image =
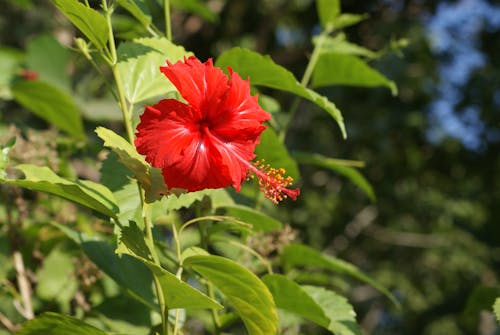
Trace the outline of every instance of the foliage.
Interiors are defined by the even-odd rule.
[[[245,0],[211,1],[153,1],[131,0],[104,1],[53,0],[46,4],[10,0],[0,17],[8,23],[22,17],[28,23],[11,34],[2,26],[0,44],[0,263],[0,334],[222,334],[360,334],[364,333],[451,334],[473,333],[487,322],[483,313],[500,318],[498,277],[498,226],[494,225],[498,158],[494,144],[484,152],[464,152],[457,142],[430,143],[424,137],[426,124],[422,110],[431,99],[427,91],[434,63],[409,8],[405,22],[387,20],[391,11],[382,5],[368,17],[369,4],[334,1],[262,1],[255,5]],[[256,180],[246,182],[239,193],[229,188],[188,192],[166,187],[160,170],[148,164],[133,146],[135,128],[144,107],[164,98],[181,99],[174,85],[160,73],[159,67],[191,55],[201,58],[213,57],[217,66],[248,78],[253,92],[258,93],[260,105],[272,115],[255,154],[271,166],[281,167],[301,185],[301,197],[275,205],[263,198]],[[403,58],[396,57],[406,40],[393,40],[393,35],[412,38]],[[279,42],[281,28],[295,33],[289,40]],[[301,32],[317,32],[300,40]]]

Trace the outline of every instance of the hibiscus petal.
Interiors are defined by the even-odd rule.
[[[206,118],[206,113],[212,109],[216,109],[218,104],[225,96],[228,86],[228,78],[220,69],[214,67],[211,59],[203,63],[193,56],[182,61],[172,64],[167,62],[168,66],[160,67],[160,69],[178,90],[181,95],[193,108],[197,112],[200,119]]]

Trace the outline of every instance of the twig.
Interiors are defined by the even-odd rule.
[[[20,326],[16,324],[12,323],[12,321],[7,318],[4,314],[0,312],[0,323],[8,330],[13,333],[16,333],[20,328]]]
[[[23,316],[24,317],[29,320],[34,318],[34,315],[31,298],[32,296],[32,290],[30,282],[27,277],[21,251],[15,250],[12,255],[13,259],[14,267],[16,271],[17,275],[17,281],[21,297],[22,305],[22,311],[20,311]]]

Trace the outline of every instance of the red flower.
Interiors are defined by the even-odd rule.
[[[167,61],[167,66],[159,68],[175,86],[188,104],[172,99],[161,100],[155,106],[146,106],[137,129],[135,144],[139,153],[145,155],[147,161],[155,167],[161,168],[165,181],[169,188],[180,188],[191,191],[232,186],[239,192],[242,181],[246,179],[249,170],[259,177],[261,187],[271,199],[276,202],[288,196],[295,199],[300,190],[286,190],[292,179],[281,177],[283,171],[264,169],[249,162],[255,157],[254,150],[265,127],[262,123],[270,119],[270,115],[259,106],[256,95],[251,97],[249,83],[230,70],[229,78],[220,69],[213,66],[211,59],[202,64],[195,56],[173,64]]]

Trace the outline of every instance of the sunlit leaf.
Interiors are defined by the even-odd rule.
[[[324,52],[319,57],[312,76],[312,86],[317,87],[336,85],[344,85],[368,87],[387,86],[393,95],[397,95],[397,88],[395,84],[376,70],[372,68],[362,60],[352,55],[329,52]]]
[[[328,328],[330,321],[326,316],[322,309],[309,295],[301,286],[282,275],[273,274],[271,275],[265,275],[262,279],[272,294],[277,307],[299,315],[306,319],[314,322],[326,328]]]
[[[225,295],[227,299],[234,307],[244,323],[249,335],[265,335],[276,334],[278,325],[277,311],[272,296],[267,288],[260,279],[247,269],[231,260],[218,256],[208,255],[210,256],[193,256],[186,259],[183,265],[190,267],[212,283]]]
[[[16,141],[16,137],[12,137],[9,139],[4,143],[0,144],[0,179],[6,178],[6,174],[5,170],[8,165],[9,161],[9,154],[11,150],[15,145]]]
[[[212,210],[220,207],[234,204],[234,202],[225,189],[206,189],[200,191],[184,193],[177,195],[173,194],[166,197],[162,199],[162,207],[167,211],[172,211],[177,210],[183,208],[188,208],[196,202],[201,201],[206,197],[211,199]]]
[[[336,35],[335,37],[325,36],[322,37],[321,52],[325,52],[327,53],[331,52],[365,57],[371,59],[377,57],[377,53],[356,44],[347,41],[345,34],[341,33]],[[313,42],[316,44],[319,39],[317,38],[313,38]]]
[[[302,288],[321,308],[326,316],[329,320],[329,324],[326,328],[336,335],[361,335],[362,333],[355,317],[356,315],[352,307],[344,297],[340,296],[332,291],[326,290],[325,288],[312,286],[302,286]]]
[[[190,55],[183,47],[175,45],[165,38],[141,38],[128,42],[124,42],[120,44],[117,51],[118,55],[118,63],[117,67],[121,77],[126,97],[131,103],[136,103],[153,97],[166,95],[169,92],[175,92],[175,88],[160,70],[160,66],[165,66],[167,60],[174,63],[186,56]]]
[[[109,29],[105,17],[95,10],[88,7],[76,0],[52,0],[50,1],[93,43],[99,48],[104,48],[109,37]]]
[[[340,0],[316,0],[317,10],[321,25],[326,28],[330,23],[330,25],[334,24],[336,18],[340,13],[341,10],[340,5]]]
[[[131,223],[131,225],[123,228],[119,246],[116,250],[117,253],[130,255],[146,265],[158,279],[161,285],[166,304],[169,309],[176,308],[222,308],[222,306],[214,300],[182,281],[173,274],[162,268],[153,262],[151,251],[152,246],[144,239],[144,235],[135,224]]]
[[[15,49],[7,48],[0,48],[0,98],[8,100],[12,99],[11,84],[17,72],[24,57],[24,54],[20,51]]]
[[[500,322],[500,298],[497,298],[493,306],[493,309],[495,314],[498,321]]]
[[[141,184],[145,191],[146,202],[152,202],[160,198],[169,192],[166,186],[160,169],[154,168],[146,162],[143,156],[139,155],[136,150],[135,147],[122,137],[107,128],[99,127],[95,129],[97,134],[104,142],[104,145],[112,150],[118,155],[120,162],[126,166],[133,173],[135,177]]]
[[[336,121],[344,137],[346,137],[345,127],[341,113],[334,104],[325,97],[312,90],[308,89],[299,83],[291,72],[278,65],[268,56],[264,56],[249,50],[236,47],[222,53],[217,60],[216,65],[222,68],[230,67],[235,71],[243,78],[250,78],[251,84],[255,85],[259,85],[289,92],[302,97],[316,104],[330,114]]]
[[[225,210],[225,214],[245,223],[248,223],[252,225],[252,230],[257,231],[266,232],[280,229],[282,226],[281,222],[261,212],[255,210],[249,207],[238,205],[231,206],[223,207],[221,208]]]
[[[358,23],[370,17],[366,14],[357,14],[343,13],[345,14],[341,14],[335,18],[334,23],[334,27],[335,29],[339,29],[347,27]]]
[[[331,256],[323,254],[313,248],[300,244],[291,244],[286,246],[285,246],[281,255],[282,260],[288,267],[301,266],[308,266],[317,267],[348,275],[366,283],[378,290],[391,300],[395,305],[399,306],[399,304],[388,290],[380,284],[365,274],[353,264]]]
[[[11,88],[14,99],[19,103],[47,122],[65,131],[69,134],[79,139],[84,139],[83,126],[79,109],[78,108],[70,95],[47,83],[39,81],[29,80],[19,80]]]
[[[151,13],[150,15],[147,5],[144,0],[117,0],[117,3],[128,11],[133,16],[145,27],[149,26],[152,21]]]
[[[118,207],[111,191],[103,185],[85,180],[81,180],[71,181],[60,177],[47,167],[40,167],[33,165],[24,164],[14,167],[24,173],[25,179],[0,179],[1,182],[19,186],[36,191],[39,191],[55,195],[77,203],[110,217],[115,217],[118,212]]]
[[[279,139],[277,135],[272,128],[269,127],[262,133],[260,141],[255,150],[256,154],[258,160],[264,160],[264,163],[269,165],[274,168],[282,168],[286,170],[285,174],[297,181],[300,177],[299,169],[295,160],[290,155],[286,147]]]
[[[38,335],[42,334],[59,335],[105,335],[109,334],[78,319],[60,314],[50,312],[46,312],[40,316],[25,323],[22,328],[17,334],[22,335]]]
[[[363,190],[368,197],[369,197],[371,201],[375,201],[375,194],[373,189],[371,185],[361,173],[357,170],[351,167],[346,166],[339,164],[337,160],[333,159],[317,154],[311,154],[303,152],[296,152],[292,155],[297,159],[297,161],[303,164],[310,164],[329,169],[349,179],[353,183]]]

